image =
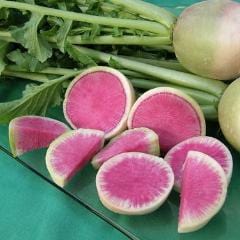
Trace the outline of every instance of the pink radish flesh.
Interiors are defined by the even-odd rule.
[[[63,186],[80,170],[84,167],[89,160],[100,150],[103,145],[104,135],[102,131],[86,129],[80,129],[76,130],[72,130],[67,133],[62,135],[53,142],[48,149],[46,156],[46,160],[48,169],[53,179],[58,185]]]
[[[127,117],[134,99],[134,95],[132,87],[128,80],[118,71],[107,67],[95,67],[85,71],[76,78],[68,88],[64,103],[64,113],[66,118],[73,128],[84,128],[101,130],[105,132],[105,137],[108,138],[114,136],[126,128]]]
[[[219,164],[207,155],[200,152],[190,151],[187,156],[183,176],[181,197],[179,215],[179,232],[187,232],[194,231],[200,228],[206,224],[220,209],[225,201],[227,188],[227,180],[223,170]]]
[[[178,143],[188,138],[195,136],[202,135],[201,121],[197,112],[192,105],[183,98],[182,97],[170,92],[161,92],[153,95],[143,100],[139,105],[133,114],[131,126],[134,128],[139,127],[145,127],[149,128],[153,130],[158,134],[160,146],[162,151],[166,153],[168,150]]]
[[[224,170],[229,183],[230,182],[232,171],[233,164],[232,157],[230,152],[225,145],[218,140],[212,137],[202,136],[197,136],[199,137],[194,137],[186,140],[178,144],[169,151],[166,155],[164,159],[169,163],[172,168],[174,173],[175,181],[174,185],[177,190],[181,189],[180,188],[184,163],[187,156],[188,152],[192,150],[201,152],[207,154],[215,160],[221,165]]]
[[[173,176],[170,168],[162,159],[143,153],[123,153],[114,157],[104,164],[100,169],[97,176],[97,186],[100,198],[105,206],[114,211],[119,213],[130,214],[143,214],[154,210],[161,205],[168,195],[169,194],[173,184]]]
[[[41,148],[48,147],[51,142],[59,136],[70,129],[63,123],[53,119],[44,117],[34,116],[24,116],[13,119],[10,123],[9,128],[9,135],[11,148],[14,155],[20,155],[26,152]]]
[[[137,128],[135,129],[127,130],[120,135],[115,138],[111,140],[111,142],[96,155],[93,160],[92,163],[96,168],[100,167],[103,163],[112,157],[118,154],[125,152],[140,152],[147,153],[155,155],[159,155],[159,143],[157,134],[152,131],[152,130],[145,128]]]

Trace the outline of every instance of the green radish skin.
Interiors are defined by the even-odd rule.
[[[220,101],[218,108],[218,116],[220,127],[225,137],[228,141],[236,150],[240,151],[240,79],[237,79],[229,85],[227,89],[225,91]]]
[[[196,74],[206,77],[221,80],[229,80],[238,77],[240,73],[240,40],[240,5],[239,3],[227,0],[210,0],[194,4],[184,10],[178,19],[173,34],[173,44],[176,55],[181,64],[187,69]]]

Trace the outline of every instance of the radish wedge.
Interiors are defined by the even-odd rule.
[[[166,155],[164,158],[165,162],[166,160],[173,169],[175,182],[174,183],[174,189],[180,192],[180,188],[184,163],[187,155],[189,151],[198,151],[207,154],[219,163],[223,169],[226,175],[229,184],[231,179],[233,166],[233,162],[231,153],[225,145],[217,139],[212,137],[206,136],[200,136],[187,139],[173,147]]]
[[[115,156],[103,164],[99,170],[96,177],[96,184],[99,197],[103,205],[110,210],[117,213],[129,215],[140,215],[149,213],[161,206],[168,196],[173,186],[174,177],[170,166],[162,159],[158,157],[143,153],[132,152],[130,153],[123,153]]]
[[[206,133],[206,126],[204,116],[200,107],[193,99],[179,90],[167,87],[159,87],[145,92],[134,104],[129,115],[128,124],[128,128],[146,127],[152,129],[158,134],[161,151],[165,153],[175,145],[184,140],[194,136],[205,135]]]
[[[126,152],[141,152],[150,154],[158,156],[160,153],[159,143],[158,136],[155,132],[147,128],[134,128],[136,129],[127,130],[125,131],[121,134],[114,138],[95,156],[92,161],[92,165],[97,169],[105,162],[116,155]]]
[[[47,151],[46,156],[46,165],[49,172],[54,182],[61,187],[65,186],[72,177],[87,164],[90,159],[103,147],[104,141],[104,134],[102,131],[89,129],[79,129],[70,131],[62,135],[51,143]]]
[[[213,159],[209,156],[203,153],[195,151],[190,151],[187,156],[183,174],[182,186],[179,215],[178,230],[179,233],[190,232],[195,231],[201,228],[208,223],[211,218],[216,214],[217,214],[223,205],[226,197],[227,189],[227,179],[225,174],[221,166]]]
[[[117,70],[107,67],[93,67],[88,69],[76,77],[67,89],[63,106],[65,118],[74,129],[79,128],[97,129],[105,132],[105,138],[110,138],[122,132],[127,126],[127,120],[129,112],[135,100],[135,96],[133,88],[131,84],[124,75]]]
[[[9,139],[11,151],[14,156],[19,156],[27,152],[41,148],[48,147],[51,142],[66,131],[70,130],[68,126],[61,122],[54,119],[49,118],[45,117],[35,116],[27,115],[29,116],[24,116],[15,118],[10,122],[9,127]]]

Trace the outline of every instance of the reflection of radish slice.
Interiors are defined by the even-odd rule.
[[[195,151],[190,151],[187,156],[186,163],[185,161],[184,167],[182,183],[182,187],[179,213],[178,232],[182,233],[195,231],[201,228],[208,223],[208,222],[220,209],[224,203],[226,197],[227,189],[227,179],[225,174],[221,166],[213,159],[209,156],[203,153]]]
[[[140,215],[152,212],[160,206],[166,199],[172,188],[174,180],[173,173],[169,165],[162,159],[158,157],[143,153],[132,152],[128,153],[122,153],[110,159],[102,165],[97,174],[96,180],[96,184],[99,197],[104,206],[114,212],[129,215]]]
[[[165,153],[175,145],[186,139],[194,136],[205,135],[206,129],[204,116],[199,106],[192,98],[180,91],[172,88],[161,87],[150,90],[145,93],[137,100],[132,109],[129,116],[128,123],[128,128],[146,127],[152,129],[158,134],[161,151],[165,152]]]
[[[37,116],[33,116],[27,115],[29,116],[24,116],[15,118],[10,122],[9,127],[9,140],[12,153],[14,156],[18,156],[26,152],[46,147],[48,147],[51,142],[59,136],[70,129],[63,123],[59,121],[50,118]]]
[[[110,138],[116,135],[125,129],[127,124],[126,124],[129,112],[131,108],[135,98],[134,92],[132,86],[125,76],[116,70],[108,67],[93,67],[78,75],[69,86],[66,92],[64,103],[64,114],[66,119],[73,128],[80,128],[97,129],[105,132],[105,137]]]
[[[94,157],[92,161],[92,165],[96,168],[98,168],[105,162],[109,159],[121,153],[128,152],[141,152],[159,156],[160,153],[158,135],[153,131],[149,129],[145,128],[136,128],[129,130],[125,131],[121,134],[111,140],[106,147],[105,147]]]
[[[62,135],[52,142],[49,147],[46,154],[46,162],[47,168],[54,182],[58,185],[62,187],[66,185],[69,180],[80,170],[84,167],[87,162],[101,149],[104,143],[104,134],[102,131],[89,129],[79,129],[70,131]]]
[[[175,182],[174,183],[174,187],[178,192],[180,189],[182,174],[182,170],[187,154],[190,150],[197,151],[204,153],[208,155],[214,159],[221,165],[224,170],[227,177],[229,183],[231,178],[232,173],[233,163],[231,154],[227,147],[221,142],[219,140],[212,137],[204,136],[200,136],[198,137],[194,137],[186,140],[180,143],[175,146],[168,152],[164,158],[170,165],[173,169]]]

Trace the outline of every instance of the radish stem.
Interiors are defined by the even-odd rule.
[[[158,87],[170,87],[178,89],[184,92],[189,95],[193,98],[201,105],[217,105],[219,101],[219,100],[217,97],[202,91],[192,89],[172,84],[168,84],[168,83],[154,81],[143,79],[130,78],[130,80],[132,83],[134,87],[143,89],[147,90]]]
[[[121,45],[126,43],[126,41],[128,45],[147,45],[145,46],[152,45],[157,45],[161,44],[165,46],[166,45],[171,43],[171,41],[169,37],[149,36],[130,36],[114,37],[110,35],[100,36],[93,39],[83,39],[81,35],[77,35],[75,36],[71,36],[67,37],[67,41],[72,44],[85,44],[110,45],[114,44],[117,45]],[[9,42],[16,42],[16,40],[12,37],[10,32],[4,31],[0,31],[0,39]],[[54,43],[57,41],[55,36],[53,37],[46,37],[46,39],[50,42]]]
[[[206,119],[211,120],[217,120],[218,118],[218,112],[215,106],[211,105],[200,105],[201,108],[206,118]]]
[[[94,24],[99,24],[107,26],[120,27],[140,30],[147,31],[159,34],[162,36],[169,36],[170,34],[168,29],[162,25],[156,22],[144,20],[123,19],[107,17],[91,15],[69,11],[60,10],[31,4],[10,1],[0,0],[0,8],[11,8],[20,10],[24,11],[28,11],[39,14],[44,16],[45,15],[58,17],[69,20]]]
[[[97,36],[92,39],[85,39],[81,36],[75,35],[77,36],[69,36],[67,39],[69,43],[76,44],[85,44],[110,45],[114,44],[115,45],[123,45],[127,43],[127,45],[160,45],[158,44],[166,45],[171,43],[171,41],[169,37],[147,36],[128,36],[116,37],[109,35],[101,36],[97,37]],[[46,39],[50,42],[56,42],[56,37],[46,37]]]
[[[2,75],[4,75],[14,77],[26,79],[39,82],[42,83],[49,81],[48,77],[46,75],[37,73],[31,73],[27,72],[15,71],[4,70],[2,73]]]
[[[172,14],[163,8],[159,7],[143,1],[129,0],[109,0],[113,3],[118,4],[125,7],[127,9],[128,9],[133,12],[141,14],[162,24],[169,28],[171,28],[175,21],[176,21],[176,17]]]
[[[174,70],[178,71],[187,72],[188,72],[178,61],[172,60],[158,60],[154,59],[146,58],[131,56],[120,56],[131,60],[132,60],[148,64],[155,66],[157,66]]]
[[[220,97],[225,89],[227,85],[222,82],[215,80],[202,77],[188,73],[181,72],[160,67],[158,67],[143,63],[132,60],[127,59],[98,51],[83,47],[77,46],[72,46],[75,50],[88,55],[93,58],[101,61],[107,63],[112,59],[113,59],[124,68],[142,73],[163,81],[199,90],[205,91],[218,97]]]

